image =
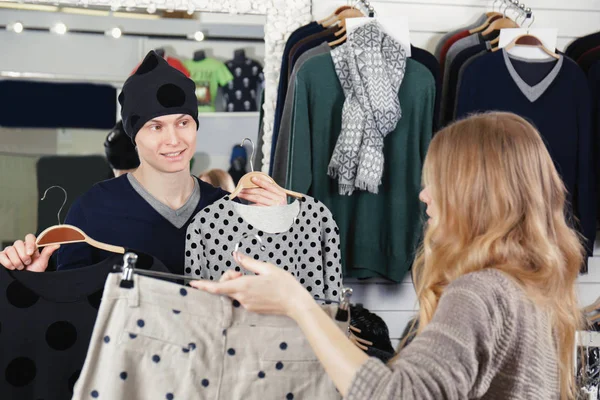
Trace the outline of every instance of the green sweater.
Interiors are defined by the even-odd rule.
[[[302,66],[297,75],[286,187],[292,190],[309,194],[323,202],[331,211],[339,227],[345,277],[363,278],[383,277],[400,283],[411,265],[422,233],[423,209],[418,198],[421,187],[421,176],[422,166],[432,134],[432,125],[435,94],[435,80],[426,67],[411,59],[407,61],[406,71],[399,93],[402,115],[395,130],[386,136],[384,145],[385,167],[382,184],[377,195],[361,191],[349,196],[339,196],[337,181],[330,178],[327,174],[328,165],[341,129],[342,111],[344,96],[329,53],[313,57]]]

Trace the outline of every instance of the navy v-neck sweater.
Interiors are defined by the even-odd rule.
[[[74,202],[67,216],[65,223],[79,227],[91,238],[104,243],[135,249],[153,256],[159,260],[172,272],[178,274],[184,274],[184,265],[186,234],[187,228],[191,220],[196,213],[226,195],[227,193],[200,180],[200,201],[188,221],[180,229],[174,226],[160,214],[133,189],[126,175],[119,177],[96,184],[89,191]],[[95,248],[85,243],[62,245],[58,252],[58,270],[78,268],[95,264],[107,258],[113,254]]]
[[[555,60],[552,65],[532,61],[528,62],[509,56],[510,63],[505,59],[504,50],[485,55],[473,61],[465,70],[457,99],[457,119],[472,113],[494,110],[512,112],[525,118],[536,126],[540,133],[569,193],[569,200],[579,221],[579,228],[586,239],[588,255],[592,254],[596,233],[596,205],[594,148],[595,142],[591,127],[591,103],[589,86],[585,76],[575,62],[563,56],[561,65]],[[530,96],[535,94],[539,96],[530,100],[519,86],[527,87]]]

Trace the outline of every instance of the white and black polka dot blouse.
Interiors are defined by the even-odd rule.
[[[239,251],[255,259],[272,263],[292,273],[303,286],[315,297],[338,300],[342,283],[339,231],[330,211],[320,202],[308,196],[287,206],[275,207],[264,207],[246,206],[233,202],[227,196],[197,213],[187,230],[185,269],[186,276],[217,281],[229,269],[240,270],[233,259],[232,253],[237,245]]]

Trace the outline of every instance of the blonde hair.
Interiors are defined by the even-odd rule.
[[[575,393],[574,370],[574,346],[576,330],[582,325],[582,318],[577,303],[575,284],[583,259],[583,249],[579,236],[569,225],[566,219],[566,190],[540,135],[534,127],[521,117],[508,113],[489,113],[473,116],[447,127],[437,134],[430,144],[423,171],[423,183],[428,189],[437,213],[425,229],[424,240],[413,266],[413,277],[419,302],[419,333],[423,330],[432,319],[443,291],[453,281],[463,275],[488,268],[495,268],[514,278],[536,305],[548,311],[557,349],[561,394],[563,400],[573,398]]]
[[[227,172],[221,169],[212,169],[202,173],[199,177],[202,181],[210,184],[215,187],[219,187],[226,191],[230,193],[235,190],[235,186],[231,175]]]

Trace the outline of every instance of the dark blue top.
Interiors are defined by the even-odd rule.
[[[441,120],[442,126],[445,126],[453,121],[456,102],[457,90],[459,85],[460,71],[464,64],[470,60],[473,57],[480,53],[488,51],[485,42],[480,41],[480,43],[474,46],[464,49],[457,54],[450,66],[450,72],[448,84],[448,93],[446,101],[445,115],[441,116]]]
[[[65,223],[81,228],[90,238],[104,243],[137,250],[153,256],[159,260],[172,272],[178,274],[184,274],[184,265],[186,232],[190,222],[199,211],[226,195],[225,191],[200,181],[200,201],[189,220],[180,229],[174,226],[160,214],[142,197],[132,187],[126,175],[96,184],[89,191],[74,202],[67,216]],[[58,270],[78,268],[95,264],[113,255],[84,243],[62,245],[58,252]]]
[[[504,60],[503,50],[476,58],[465,70],[457,99],[457,119],[472,113],[494,110],[512,112],[521,116],[533,123],[540,132],[557,169],[562,178],[569,193],[568,199],[573,206],[582,233],[587,240],[588,256],[592,253],[596,232],[596,208],[594,142],[591,126],[591,105],[589,85],[584,74],[574,62],[566,56],[558,74],[542,95],[536,100],[532,102],[524,95],[509,72]],[[512,63],[519,74],[530,85],[534,84],[548,74],[548,69],[542,64],[535,62],[522,62],[512,59]]]
[[[432,74],[436,83],[436,91],[433,121],[433,130],[434,134],[438,130],[442,88],[442,81],[440,65],[438,61],[433,54],[423,49],[411,45],[411,58],[425,66]]]

